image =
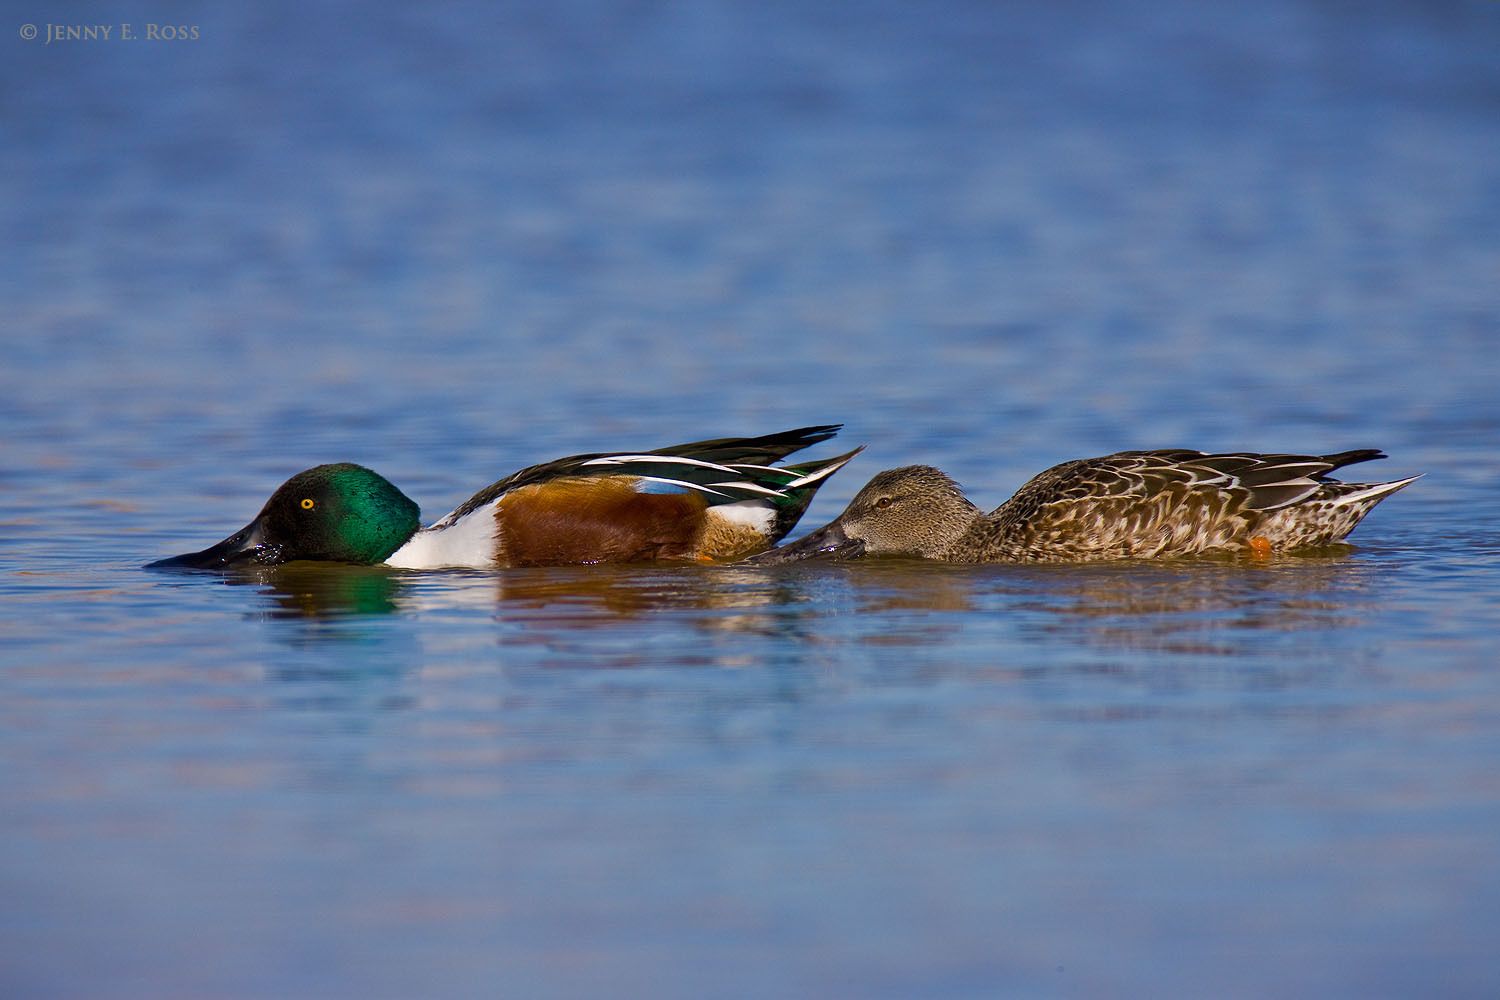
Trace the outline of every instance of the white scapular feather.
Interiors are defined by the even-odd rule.
[[[787,495],[780,491],[771,489],[746,481],[737,481],[735,482],[719,482],[710,484],[715,487],[752,492],[779,498],[783,498]]]
[[[733,473],[733,469],[724,466],[693,459],[677,456],[649,455],[608,455],[586,461],[582,466],[609,465],[623,465],[635,463],[641,463],[657,465],[666,464],[678,464],[704,468]]]
[[[719,496],[726,496],[728,495],[704,485],[690,482],[659,477],[647,476],[638,476],[637,479],[643,482],[653,482],[693,489]]]

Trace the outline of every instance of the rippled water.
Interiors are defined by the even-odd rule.
[[[0,65],[0,296],[0,992],[9,997],[537,996],[1495,995],[1500,914],[1500,465],[1500,70],[1500,5],[1271,3],[1209,13],[1192,4],[813,8],[708,4],[429,5],[398,13],[274,4],[176,17],[202,27],[191,45],[7,43]],[[345,459],[379,468],[436,517],[503,473],[565,454],[827,422],[870,449],[821,492],[804,526],[826,522],[875,470],[918,460],[947,468],[987,507],[1052,462],[1130,447],[1389,451],[1371,477],[1427,476],[1377,509],[1343,549],[1299,556],[1080,567],[947,567],[898,562],[776,569],[638,567],[425,574],[301,565],[225,577],[142,572],[141,563],[223,538],[298,468]]]

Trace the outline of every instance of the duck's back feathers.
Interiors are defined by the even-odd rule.
[[[756,465],[771,465],[796,452],[835,437],[843,424],[811,426],[752,438],[720,438],[682,444],[655,450],[648,454],[679,456],[721,465],[745,464]]]
[[[538,565],[690,559],[706,560],[737,559],[773,545],[795,525],[819,486],[858,452],[781,468],[771,464],[794,452],[832,437],[842,425],[818,425],[760,437],[711,439],[647,451],[580,454],[526,468],[487,487],[425,530],[391,560],[394,565]]]
[[[1246,453],[1208,453],[1178,449],[1122,452],[1100,458],[1065,464],[1049,471],[1075,466],[1073,494],[1086,496],[1096,485],[1104,496],[1122,493],[1146,497],[1179,483],[1190,489],[1241,489],[1247,492],[1242,503],[1246,509],[1267,511],[1294,505],[1313,496],[1328,479],[1327,474],[1346,465],[1387,457],[1377,449],[1360,449],[1323,456]]]
[[[1273,548],[1328,544],[1342,539],[1378,501],[1413,480],[1379,484],[1347,484],[1328,479],[1328,473],[1348,465],[1386,456],[1373,448],[1323,455],[1232,453],[1213,454],[1186,450],[1131,451],[1059,465],[1036,476],[995,512],[984,527],[987,560],[1003,552],[1008,559],[1050,561],[1186,554],[1246,545],[1256,538]]]
[[[484,488],[431,527],[445,528],[513,491],[555,479],[627,476],[703,494],[710,504],[747,499],[783,482],[783,469],[758,469],[801,449],[835,436],[842,424],[813,426],[752,438],[723,438],[692,442],[644,452],[591,453],[575,455],[525,468]],[[774,473],[768,476],[745,475],[759,471]],[[738,471],[734,465],[746,466]]]

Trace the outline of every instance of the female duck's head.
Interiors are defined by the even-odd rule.
[[[846,510],[833,521],[797,541],[750,558],[747,562],[759,565],[771,565],[806,559],[848,559],[878,555],[938,558],[971,527],[979,512],[950,477],[931,466],[909,466],[880,472],[853,498]]]
[[[368,564],[382,563],[416,533],[420,525],[418,505],[378,474],[357,464],[342,463],[319,466],[297,474],[277,489],[254,520],[245,528],[205,550],[161,560],[149,566],[163,568],[219,568],[244,564],[271,565],[302,559]]]

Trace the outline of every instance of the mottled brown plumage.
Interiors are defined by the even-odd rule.
[[[835,521],[795,542],[752,559],[765,565],[813,557],[846,558],[861,555],[904,555],[954,562],[1059,562],[1176,556],[1253,546],[1259,552],[1329,544],[1343,539],[1379,501],[1417,478],[1374,484],[1341,483],[1326,476],[1342,466],[1386,456],[1377,450],[1367,449],[1320,456],[1246,453],[1214,454],[1183,450],[1133,451],[1057,465],[1030,480],[1009,500],[987,516],[970,502],[950,477],[927,465],[887,470],[874,477]]]

